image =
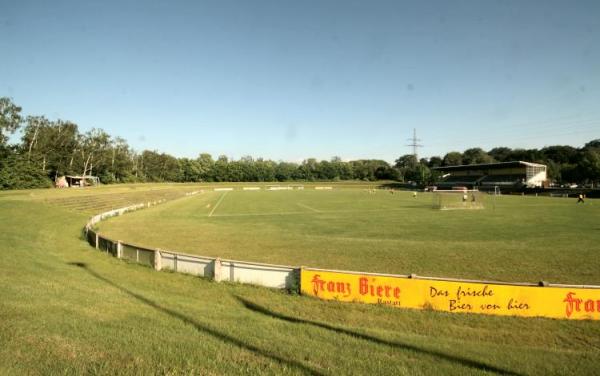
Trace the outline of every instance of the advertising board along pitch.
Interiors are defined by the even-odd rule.
[[[451,312],[461,312],[510,316],[600,320],[600,286],[587,287],[555,286],[548,287],[531,284],[508,284],[467,281],[453,281],[433,279],[420,279],[415,276],[407,276],[336,271],[308,268],[301,268],[301,294],[318,297],[322,299],[385,305],[404,308],[427,309]]]
[[[270,186],[266,189],[270,191],[288,190],[292,190],[294,188],[290,186]]]

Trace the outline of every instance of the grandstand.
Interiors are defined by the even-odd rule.
[[[457,186],[466,187],[470,189],[493,190],[497,187],[501,189],[514,189],[538,187],[543,187],[547,180],[546,165],[521,161],[512,161],[512,162],[451,166],[446,166],[433,168],[443,174],[443,179],[435,184],[440,189],[450,189]]]

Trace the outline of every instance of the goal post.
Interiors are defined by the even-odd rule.
[[[485,193],[475,190],[469,190],[465,189],[463,190],[437,190],[433,191],[433,208],[441,210],[451,210],[474,209],[484,209]]]

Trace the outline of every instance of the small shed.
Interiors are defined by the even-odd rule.
[[[78,176],[69,175],[65,176],[68,186],[73,187],[81,187],[94,185],[98,185],[99,183],[99,178],[96,176],[87,175],[79,176]]]

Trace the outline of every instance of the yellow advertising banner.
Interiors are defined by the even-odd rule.
[[[391,276],[307,269],[303,268],[301,272],[301,294],[314,296],[322,299],[385,305],[406,308],[429,309],[450,312],[459,312],[530,317],[544,317],[566,319],[579,319],[600,320],[600,289],[588,288],[545,287],[509,285],[431,280]]]

